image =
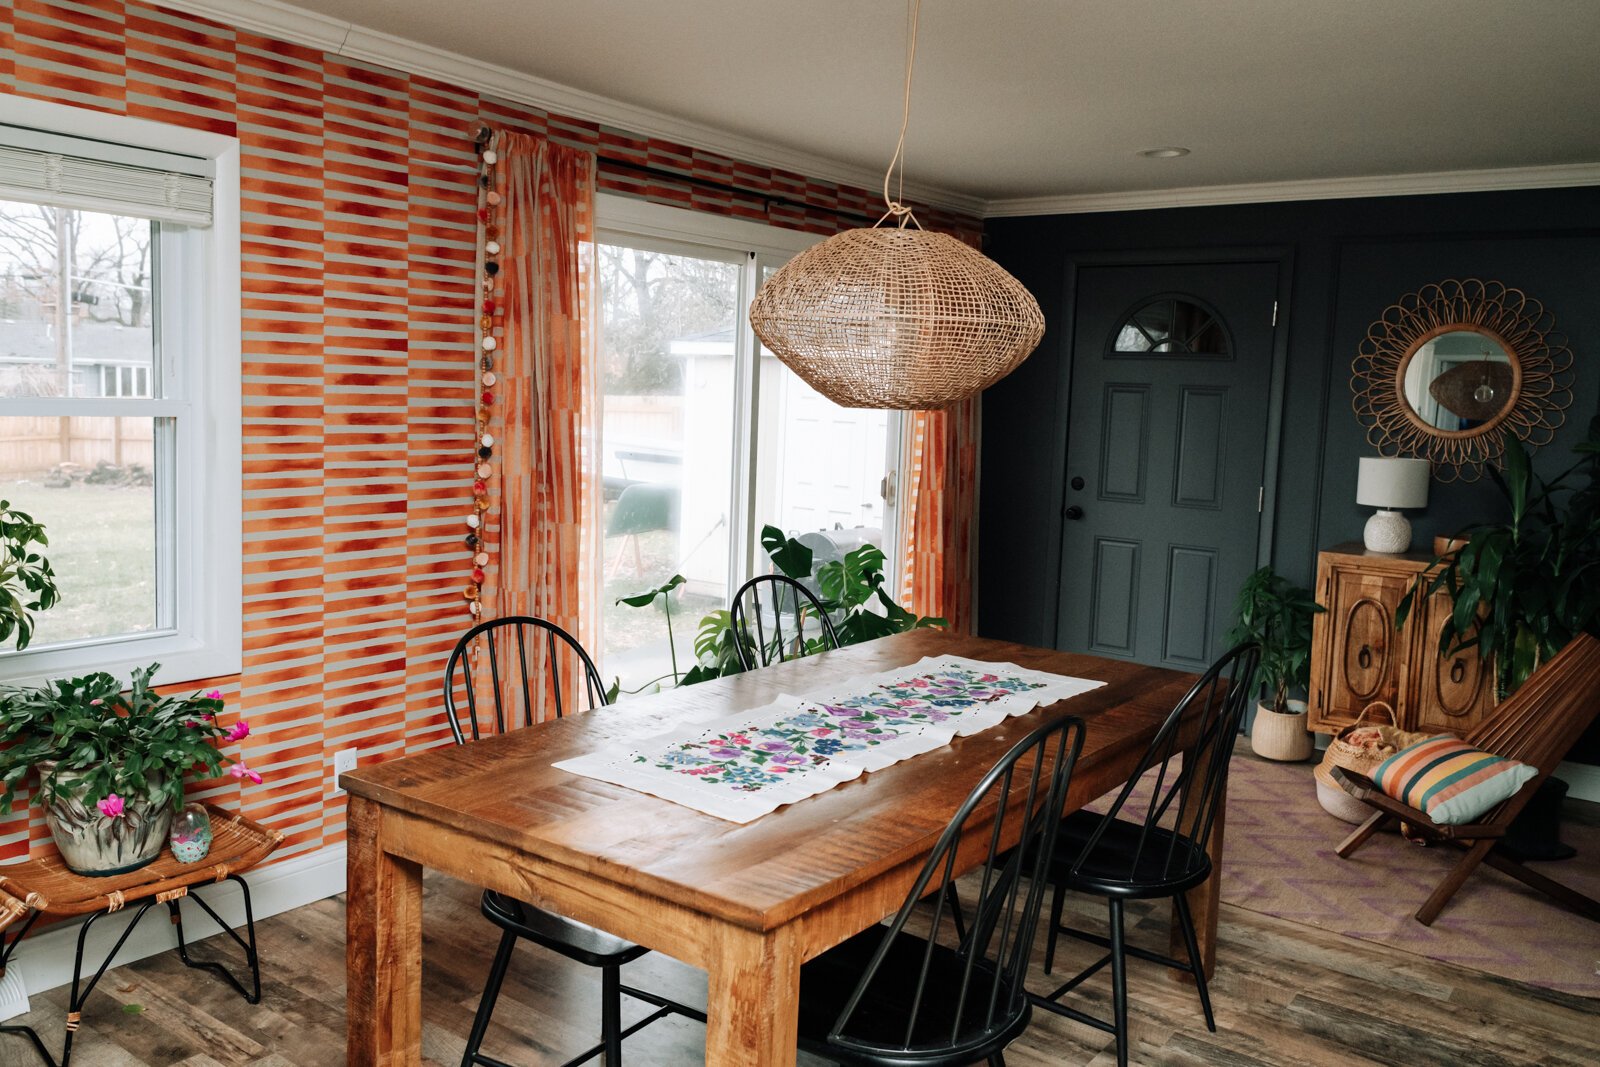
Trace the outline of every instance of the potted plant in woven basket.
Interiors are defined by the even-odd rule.
[[[163,697],[149,685],[159,664],[134,672],[127,690],[107,672],[53,682],[43,687],[0,689],[0,756],[0,813],[10,813],[17,791],[33,768],[39,771],[39,787],[31,796],[43,803],[47,824],[67,866],[76,873],[98,876],[126,873],[155,860],[166,842],[173,814],[183,806],[184,779],[191,773],[213,778],[224,772],[259,783],[262,777],[242,760],[223,755],[217,746],[249,736],[249,725],[241,719],[226,727],[219,721],[224,708],[220,692]]]
[[[1251,574],[1240,588],[1235,607],[1238,622],[1226,637],[1229,644],[1250,640],[1260,645],[1261,655],[1258,678],[1263,690],[1271,694],[1270,702],[1260,702],[1251,729],[1251,746],[1257,754],[1273,760],[1296,761],[1307,759],[1315,748],[1307,726],[1307,704],[1302,700],[1289,698],[1290,690],[1304,691],[1309,681],[1313,615],[1324,610],[1309,592],[1264,567]]]

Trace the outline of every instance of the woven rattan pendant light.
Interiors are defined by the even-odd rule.
[[[805,382],[833,401],[849,408],[940,409],[980,392],[1012,371],[1038,344],[1045,326],[1037,301],[1015,278],[971,247],[947,235],[923,231],[909,208],[889,194],[897,166],[902,167],[920,0],[909,0],[904,108],[899,140],[884,179],[885,214],[874,227],[843,231],[798,255],[764,282],[750,308],[750,321],[760,340]]]

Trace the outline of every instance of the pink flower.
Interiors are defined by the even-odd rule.
[[[225,739],[231,742],[239,741],[250,735],[250,729],[247,721],[242,719],[237,721],[225,736]]]
[[[90,706],[100,706],[104,703],[103,699],[97,698],[90,701]]]
[[[249,778],[253,783],[260,784],[263,779],[259,773],[249,768],[241,757],[229,767],[229,774],[236,778]]]
[[[219,689],[213,689],[205,694],[206,699],[222,701],[223,697]]]
[[[113,819],[124,816],[125,802],[119,795],[113,793],[98,801],[97,806],[104,817]]]

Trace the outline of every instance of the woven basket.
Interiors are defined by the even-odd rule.
[[[1329,768],[1337,766],[1364,776],[1369,776],[1376,767],[1401,748],[1428,735],[1400,730],[1396,725],[1398,720],[1393,708],[1388,702],[1379,700],[1368,704],[1351,725],[1339,731],[1330,742],[1322,760],[1322,765]],[[1389,717],[1388,724],[1367,721],[1370,716],[1380,711]]]
[[[1045,326],[1037,301],[1017,280],[973,248],[949,236],[913,228],[883,227],[843,231],[801,253],[771,276],[759,289],[748,316],[760,340],[806,383],[840,406],[918,410],[943,408],[977,393],[1011,372],[1037,346]]]
[[[1330,768],[1325,764],[1319,764],[1314,770],[1317,798],[1320,806],[1329,814],[1347,823],[1359,824],[1372,814],[1373,810],[1362,801],[1344,791],[1332,777]]]

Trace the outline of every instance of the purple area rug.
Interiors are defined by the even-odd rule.
[[[1450,846],[1419,847],[1390,832],[1378,834],[1346,861],[1333,851],[1353,827],[1325,813],[1317,803],[1311,765],[1272,763],[1242,753],[1234,757],[1228,794],[1222,891],[1224,901],[1235,906],[1531,984],[1588,997],[1600,997],[1600,924],[1586,919],[1488,866],[1480,866],[1431,927],[1423,927],[1412,916],[1461,854]],[[1562,841],[1578,849],[1578,856],[1564,861],[1530,864],[1531,868],[1590,896],[1600,898],[1600,828],[1568,819],[1562,826]]]

